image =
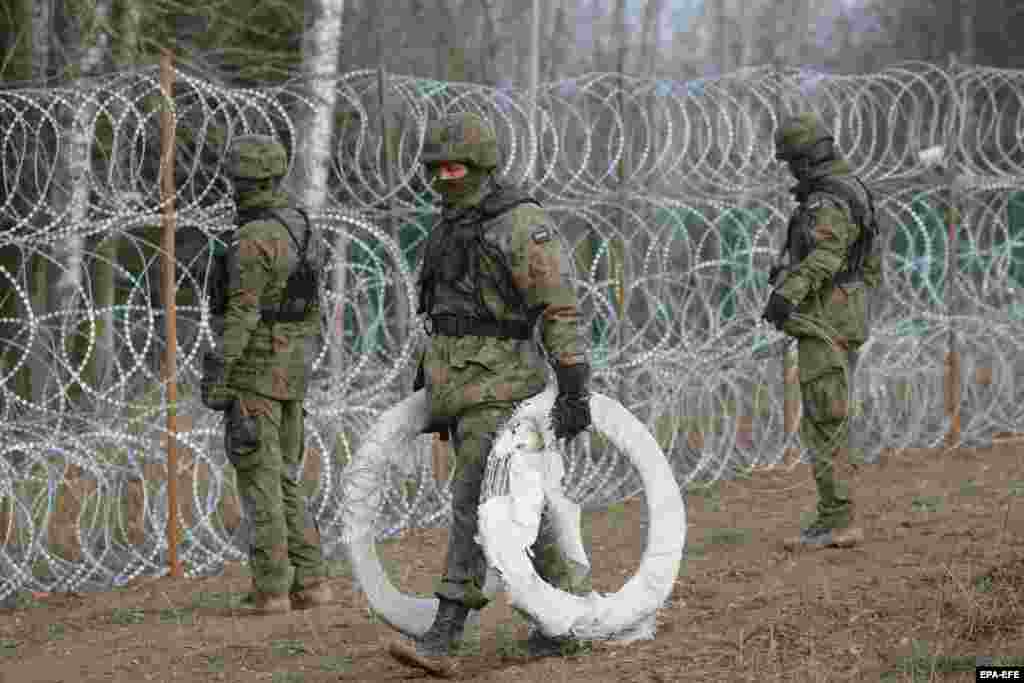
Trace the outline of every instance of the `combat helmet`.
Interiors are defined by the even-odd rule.
[[[497,138],[493,127],[481,117],[472,113],[466,112],[447,116],[429,125],[425,137],[421,162],[425,164],[434,164],[447,161],[470,164],[485,170],[491,170],[497,166],[498,158]]]
[[[238,179],[263,180],[282,177],[287,173],[287,154],[283,145],[272,137],[266,135],[246,134],[234,138],[229,149],[225,170],[230,177]]]
[[[817,160],[818,157],[826,157],[831,155],[834,138],[819,117],[812,113],[804,113],[789,117],[781,123],[774,136],[775,153],[776,159],[784,161],[793,161],[803,159]]]

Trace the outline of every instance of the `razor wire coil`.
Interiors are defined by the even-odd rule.
[[[376,71],[354,71],[329,82],[338,98],[325,203],[311,212],[331,248],[331,284],[322,297],[323,328],[308,398],[307,447],[321,455],[312,505],[329,553],[340,541],[344,463],[381,412],[401,399],[422,333],[415,311],[417,255],[435,217],[435,197],[418,163],[427,121],[449,111],[473,110],[493,122],[503,149],[498,175],[533,192],[551,212],[576,260],[575,278],[593,345],[596,390],[617,398],[658,437],[681,485],[726,477],[745,467],[776,464],[801,441],[783,427],[782,352],[760,356],[783,336],[757,323],[768,295],[767,274],[792,208],[786,174],[773,158],[772,133],[784,114],[811,109],[822,115],[854,170],[873,190],[883,235],[885,286],[871,297],[872,332],[853,380],[855,410],[868,461],[884,449],[938,446],[950,429],[944,383],[951,334],[961,354],[961,444],[984,445],[1001,432],[1024,431],[1021,354],[1024,260],[1024,73],[976,66],[951,70],[909,62],[869,75],[833,76],[802,69],[753,68],[689,83],[599,73],[543,85],[535,105],[527,92],[390,75],[382,98]],[[221,440],[221,417],[198,402],[199,357],[217,336],[203,296],[213,254],[235,215],[221,161],[233,135],[270,132],[295,150],[317,103],[312,82],[236,90],[179,70],[172,100],[163,95],[156,69],[143,69],[58,88],[0,91],[0,255],[0,578],[0,600],[21,589],[66,590],[108,586],[161,570],[166,553],[166,400],[159,360],[165,347],[160,275],[160,111],[169,106],[175,123],[176,292],[178,303],[178,413],[190,422],[177,435],[187,498],[179,508],[183,561],[190,574],[204,574],[245,556],[245,519],[228,524],[223,507],[234,491]],[[432,477],[425,436],[413,454],[396,454],[376,508],[381,536],[413,526],[443,523],[451,494]],[[606,505],[642,490],[620,453],[598,439],[580,439],[567,459],[567,494],[585,505]],[[31,392],[18,382],[31,370]]]

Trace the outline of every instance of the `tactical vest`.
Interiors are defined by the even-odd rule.
[[[425,250],[424,264],[419,281],[418,314],[432,314],[435,301],[436,288],[441,282],[459,291],[459,283],[468,283],[472,290],[463,292],[475,302],[476,318],[483,320],[494,320],[494,316],[484,302],[483,289],[485,274],[478,268],[485,255],[498,264],[502,274],[491,282],[505,302],[513,309],[525,312],[525,303],[513,283],[511,269],[502,250],[484,240],[482,226],[518,206],[527,203],[540,204],[536,199],[515,188],[506,188],[499,185],[478,205],[444,216],[431,232]]]
[[[844,206],[848,207],[856,224],[861,228],[857,238],[850,246],[847,253],[847,266],[833,277],[832,282],[837,285],[863,280],[865,263],[873,248],[878,229],[875,210],[870,192],[857,178],[851,180],[841,176],[827,176],[814,179],[806,188],[804,198],[789,223],[786,242],[782,252],[789,251],[792,266],[796,266],[806,258],[815,247],[813,207],[807,206],[807,199],[814,195],[825,195],[838,200]]]
[[[302,321],[319,298],[318,266],[309,260],[309,245],[312,235],[311,223],[306,212],[301,209],[295,209],[302,217],[306,226],[305,235],[301,245],[284,218],[270,207],[238,212],[236,227],[221,238],[229,243],[235,240],[238,227],[257,220],[274,220],[285,227],[296,249],[297,263],[290,271],[279,306],[261,308],[261,321],[268,323]],[[214,248],[211,258],[211,271],[208,279],[207,292],[211,315],[224,317],[227,309],[230,265],[228,261],[231,256],[224,247]]]

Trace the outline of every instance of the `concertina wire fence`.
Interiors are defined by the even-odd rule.
[[[690,83],[596,74],[541,86],[535,110],[527,92],[358,71],[339,76],[327,202],[314,216],[335,249],[306,431],[312,500],[329,555],[340,546],[342,468],[378,415],[409,392],[408,376],[425,336],[414,313],[415,267],[436,209],[417,162],[427,120],[447,111],[474,110],[494,122],[503,144],[502,178],[531,188],[551,212],[576,255],[576,280],[592,334],[597,390],[616,398],[656,434],[682,485],[726,477],[741,468],[779,463],[788,449],[800,449],[798,433],[784,419],[783,336],[757,322],[768,295],[767,271],[781,243],[790,210],[789,179],[772,157],[771,134],[783,114],[810,109],[821,113],[856,172],[874,190],[883,232],[885,287],[871,296],[872,334],[855,377],[854,411],[863,457],[872,462],[882,449],[938,446],[951,428],[945,379],[949,348],[960,351],[960,444],[984,445],[1000,432],[1024,431],[1024,383],[1020,382],[1024,267],[1024,198],[1017,190],[1024,172],[1024,73],[977,67],[951,71],[913,62],[861,77],[759,68]],[[24,589],[47,591],[103,589],[167,569],[166,398],[160,375],[164,328],[159,287],[159,71],[153,68],[60,88],[0,91],[4,198],[0,244],[3,297],[0,444],[0,600]],[[235,493],[222,446],[221,415],[204,409],[198,399],[199,358],[212,339],[201,295],[211,255],[234,215],[221,164],[231,134],[271,131],[289,145],[316,105],[304,84],[236,90],[178,68],[175,76],[177,271],[181,558],[190,576],[217,573],[226,560],[245,560],[248,526],[227,505]],[[430,438],[423,436],[413,453],[396,453],[377,527],[382,538],[409,527],[444,524],[450,493],[431,473]],[[605,505],[643,490],[626,459],[598,436],[573,445],[566,478],[568,495],[587,506]],[[948,222],[957,223],[954,250],[948,251]],[[49,300],[39,295],[40,276],[51,282]],[[16,387],[31,367],[31,393]]]

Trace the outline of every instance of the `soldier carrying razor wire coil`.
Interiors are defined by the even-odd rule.
[[[442,197],[442,215],[426,242],[420,286],[419,313],[428,315],[429,346],[423,356],[415,389],[425,388],[433,423],[429,430],[450,434],[457,459],[452,492],[452,515],[444,574],[436,592],[440,605],[430,630],[413,642],[394,642],[389,651],[398,660],[438,676],[449,676],[456,670],[455,649],[461,639],[469,610],[482,608],[488,601],[482,591],[488,568],[482,547],[474,540],[478,532],[478,510],[487,457],[516,404],[544,391],[548,364],[557,376],[558,394],[551,414],[556,437],[571,439],[589,426],[589,353],[571,279],[571,256],[547,212],[533,199],[519,190],[499,184],[492,175],[499,162],[495,130],[477,115],[466,113],[449,116],[428,126],[422,159],[432,185]],[[533,552],[538,574],[552,585],[573,592],[589,591],[589,570],[562,556],[555,544],[554,531],[546,513]],[[573,643],[552,639],[533,628],[526,644],[533,656],[557,654]],[[534,329],[539,321],[543,349],[534,340]]]

